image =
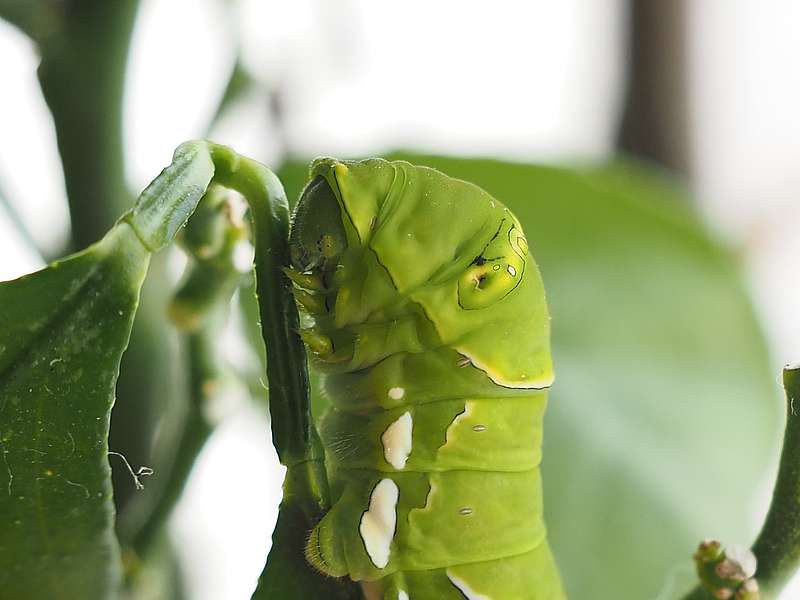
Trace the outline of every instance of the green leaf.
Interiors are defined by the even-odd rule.
[[[780,420],[779,396],[763,339],[732,257],[710,238],[687,205],[685,196],[664,175],[627,162],[606,169],[572,170],[492,161],[401,155],[415,164],[426,164],[480,185],[506,204],[519,216],[543,276],[553,321],[553,344],[556,378],[546,419],[543,469],[546,523],[569,597],[617,600],[655,598],[672,586],[672,598],[694,581],[691,554],[701,538],[711,537],[748,545],[754,533],[749,521],[755,491],[772,456]],[[293,162],[280,172],[290,198],[296,197],[307,178],[307,165]]]
[[[171,242],[179,230],[184,226],[205,193],[214,174],[214,167],[205,142],[199,141],[190,141],[184,143],[175,150],[171,164],[156,177],[141,194],[134,208],[122,218],[129,221],[144,244],[152,251],[157,251]]]
[[[128,344],[141,288],[150,260],[150,252],[165,246],[194,211],[214,172],[205,142],[188,142],[176,150],[173,163],[146,188],[135,205],[101,241],[86,250],[41,271],[0,286],[0,451],[5,470],[0,479],[8,494],[0,494],[0,520],[8,530],[0,539],[0,589],[15,599],[65,598],[106,599],[116,597],[122,575],[118,544],[114,531],[114,512],[108,455],[109,422],[122,353]]]
[[[24,599],[106,599],[115,597],[121,574],[118,545],[114,533],[114,514],[107,443],[110,415],[121,355],[127,344],[150,254],[128,224],[119,224],[97,244],[82,252],[15,281],[0,283],[0,506],[0,589],[4,598]]]

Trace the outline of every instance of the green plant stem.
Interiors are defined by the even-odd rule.
[[[784,368],[783,381],[787,397],[786,427],[779,469],[772,500],[765,522],[752,548],[758,562],[756,576],[764,598],[775,598],[800,566],[800,366]]]
[[[273,173],[257,162],[240,157],[226,147],[209,144],[215,168],[214,181],[240,192],[249,203],[253,227],[255,274],[262,334],[266,349],[273,442],[281,462],[287,468],[278,520],[273,536],[273,544],[252,599],[297,597],[297,588],[315,589],[305,597],[354,600],[361,597],[358,586],[352,582],[327,578],[314,571],[305,560],[304,547],[308,534],[330,508],[330,496],[322,446],[311,416],[309,379],[304,345],[299,335],[299,318],[290,281],[283,270],[290,265],[288,245],[288,203],[281,183]]]
[[[304,471],[314,497],[320,502],[322,511],[327,508],[327,479],[323,464],[324,453],[315,428],[310,417],[308,372],[304,347],[298,333],[299,319],[293,296],[291,282],[282,270],[289,264],[288,237],[289,210],[283,187],[275,175],[259,163],[236,155],[232,150],[218,145],[209,144],[215,168],[214,181],[241,193],[249,204],[254,225],[256,286],[260,309],[261,327],[267,353],[267,372],[270,385],[270,411],[273,423],[273,441],[282,464],[291,471]]]
[[[100,238],[122,212],[130,206],[131,196],[125,183],[122,118],[122,106],[126,67],[131,36],[139,2],[135,0],[72,0],[58,3],[47,3],[56,14],[52,30],[37,39],[42,57],[38,72],[41,89],[53,117],[69,202],[74,244],[81,249]]]
[[[762,600],[771,600],[777,598],[784,587],[800,566],[800,365],[783,369],[783,381],[787,398],[786,424],[782,451],[777,479],[774,487],[772,501],[763,526],[752,547],[757,560],[756,578],[759,585]],[[712,597],[700,587],[695,587],[682,600],[707,600]]]
[[[253,222],[254,256],[257,293],[262,334],[266,350],[273,442],[281,462],[287,468],[278,520],[273,536],[273,544],[253,598],[297,598],[297,587],[316,590],[304,597],[350,600],[361,597],[356,584],[325,578],[311,568],[304,558],[304,547],[307,535],[330,508],[330,496],[322,446],[311,416],[309,379],[304,345],[299,335],[299,318],[290,281],[283,270],[289,266],[288,233],[289,210],[282,184],[273,173],[258,163],[238,156],[227,148],[210,144],[215,170],[214,181],[240,192],[248,202]]]
[[[241,193],[249,204],[255,253],[254,260],[262,337],[265,343],[270,391],[273,442],[281,461],[287,468],[284,484],[284,495],[274,536],[276,540],[254,597],[274,597],[276,586],[297,585],[301,578],[309,580],[324,594],[311,597],[356,598],[357,587],[353,583],[333,582],[314,571],[303,558],[303,547],[307,534],[331,506],[322,446],[312,420],[310,409],[308,375],[304,345],[298,334],[299,318],[292,291],[292,285],[284,271],[289,264],[288,239],[288,205],[282,185],[275,175],[261,164],[238,155],[228,148],[202,141],[185,143],[176,150],[172,164],[159,175],[142,194],[135,207],[121,218],[130,225],[147,248],[154,251],[169,243],[192,215],[209,186],[220,185]],[[293,575],[287,576],[287,569],[294,571]]]

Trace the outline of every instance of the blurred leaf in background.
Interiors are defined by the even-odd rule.
[[[773,456],[780,422],[780,397],[762,336],[732,257],[710,237],[690,210],[684,194],[663,175],[641,165],[623,162],[603,169],[562,169],[484,160],[400,154],[393,157],[431,166],[480,185],[509,206],[521,220],[543,275],[553,320],[554,361],[557,375],[546,420],[544,466],[545,514],[552,542],[570,598],[629,599],[676,597],[694,581],[690,556],[699,538],[711,536],[747,545],[752,539],[754,497]],[[297,197],[308,176],[306,162],[289,162],[280,173],[290,199]]]

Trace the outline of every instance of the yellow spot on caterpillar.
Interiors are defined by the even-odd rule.
[[[469,359],[469,362],[476,368],[484,372],[493,382],[504,387],[524,389],[544,389],[548,388],[552,385],[554,378],[552,371],[545,372],[534,379],[529,379],[528,374],[520,374],[517,380],[510,379],[500,372],[490,367],[488,363],[485,363],[470,355],[461,348],[455,348],[461,355]]]
[[[515,277],[517,273],[516,269],[511,265],[508,265],[507,268],[507,272],[513,277]]]

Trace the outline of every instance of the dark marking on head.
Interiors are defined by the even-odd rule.
[[[301,272],[318,269],[329,270],[338,262],[338,257],[347,245],[346,235],[342,221],[339,203],[328,182],[321,176],[316,176],[304,189],[293,215],[291,231],[289,236],[290,256],[293,268]]]

